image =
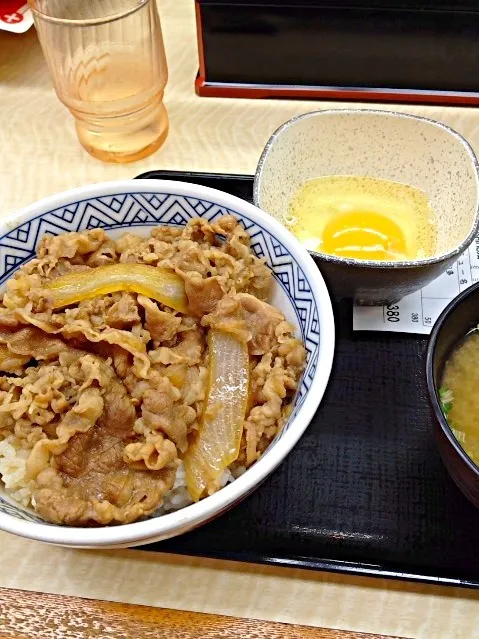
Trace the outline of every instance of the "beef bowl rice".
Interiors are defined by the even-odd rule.
[[[102,228],[45,237],[39,243],[36,257],[18,270],[7,282],[0,309],[0,437],[0,471],[7,493],[49,521],[57,524],[88,525],[132,522],[157,510],[179,507],[217,491],[223,484],[255,462],[287,419],[306,359],[305,348],[279,310],[267,303],[272,283],[271,271],[250,249],[248,235],[233,215],[226,215],[211,223],[196,217],[183,227],[157,226],[145,239],[129,231],[113,241]]]
[[[95,535],[110,530],[100,544],[143,543],[182,532],[223,511],[251,490],[282,459],[273,459],[252,482],[245,481],[287,437],[307,402],[320,363],[322,328],[334,337],[331,308],[324,285],[309,256],[283,228],[253,206],[210,189],[171,182],[139,181],[98,185],[48,199],[18,214],[16,230],[4,233],[0,246],[6,247],[35,225],[37,236],[33,254],[4,277],[0,309],[0,476],[4,493],[0,505],[0,525],[7,530],[57,543],[94,546]],[[318,385],[320,394],[310,400],[309,411],[290,448],[305,428],[321,398],[331,367],[332,343],[324,347],[324,370]],[[52,234],[52,220],[76,206],[69,227],[56,235]],[[193,513],[191,521],[167,513],[185,508]],[[312,275],[319,282],[320,304],[311,289]],[[300,257],[294,256],[281,240],[283,235]],[[295,285],[302,289],[303,304],[296,299]],[[208,510],[200,505],[217,500]],[[278,279],[280,270],[291,277]],[[238,483],[240,492],[230,490]]]

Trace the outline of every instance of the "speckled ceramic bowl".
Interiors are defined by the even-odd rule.
[[[467,247],[476,235],[479,224],[478,205],[479,187],[477,159],[467,141],[451,128],[432,120],[393,112],[366,110],[332,110],[304,114],[284,123],[270,138],[259,161],[254,183],[254,204],[283,222],[290,199],[300,185],[310,178],[332,175],[355,175],[376,177],[404,183],[420,188],[428,194],[436,215],[437,235],[435,254],[427,258],[409,261],[383,262],[343,258],[310,251],[336,297],[353,297],[362,304],[384,304],[397,300],[429,283],[448,267]]]

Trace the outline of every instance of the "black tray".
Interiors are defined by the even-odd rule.
[[[329,386],[319,409],[302,439],[273,475],[245,501],[214,521],[192,532],[170,540],[144,547],[149,550],[360,574],[393,577],[452,585],[479,586],[479,513],[461,494],[445,471],[435,446],[425,384],[424,361],[427,338],[415,335],[378,333],[352,333],[352,303],[333,301],[337,331],[336,355]],[[252,177],[192,173],[152,172],[139,177],[175,179],[212,186],[251,201]]]

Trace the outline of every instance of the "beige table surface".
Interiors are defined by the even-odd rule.
[[[0,586],[232,615],[426,639],[479,637],[479,592],[398,582],[178,557],[137,551],[80,551],[51,547],[0,533]],[[87,155],[77,143],[71,119],[53,92],[34,30],[19,37],[0,32],[0,213],[7,213],[54,192],[92,182],[131,177],[152,168],[247,173],[253,172],[264,143],[276,127],[293,115],[312,110],[352,105],[315,102],[232,100],[197,98],[192,87],[197,65],[193,0],[163,0],[160,7],[170,71],[166,100],[172,127],[165,147],[151,157],[134,165],[117,166],[103,164]],[[479,152],[479,110],[469,109],[410,105],[393,107],[397,110],[426,115],[451,125],[467,137]]]

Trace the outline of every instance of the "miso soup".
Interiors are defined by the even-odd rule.
[[[474,331],[465,338],[446,363],[440,391],[441,404],[449,424],[456,438],[469,457],[479,466],[479,332]]]

